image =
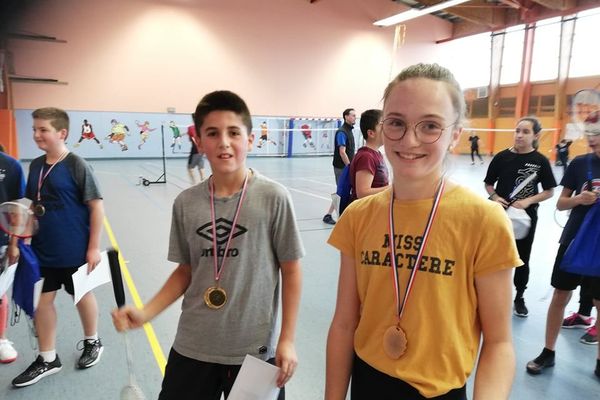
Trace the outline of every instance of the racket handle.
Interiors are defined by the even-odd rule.
[[[121,272],[119,260],[119,254],[117,250],[113,248],[109,248],[107,252],[114,293],[118,309],[125,305],[125,296],[122,277]]]

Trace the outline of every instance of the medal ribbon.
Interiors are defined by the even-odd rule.
[[[248,180],[248,172],[245,178],[240,196],[236,208],[232,225],[221,262],[220,267],[218,264],[218,258],[216,232],[216,219],[215,212],[214,189],[214,183],[211,175],[209,187],[210,189],[211,209],[212,235],[213,249],[214,276],[218,287],[218,283],[224,267],[227,255],[235,229],[241,208],[242,203],[245,197]]]
[[[41,167],[39,176],[38,180],[37,201],[40,202],[41,200],[41,189],[44,182],[47,177],[53,168],[64,159],[68,155],[69,151],[65,150],[59,157],[57,161],[54,164],[53,163],[45,174],[43,173],[44,165]]]
[[[400,298],[400,288],[399,275],[396,262],[393,209],[394,199],[394,191],[392,190],[389,211],[389,252],[391,259],[394,289],[397,308],[398,322],[401,319],[404,311],[415,280],[416,274],[421,265],[422,258],[427,242],[441,199],[445,186],[445,179],[442,177],[435,194],[431,210],[422,236],[423,240],[418,252],[415,264],[410,274],[404,296],[402,300]]]

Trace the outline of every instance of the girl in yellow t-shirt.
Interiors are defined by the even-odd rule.
[[[520,264],[510,223],[501,207],[444,178],[444,161],[449,150],[457,142],[462,129],[465,105],[461,89],[450,72],[437,64],[419,64],[406,68],[389,84],[384,93],[383,130],[385,153],[393,169],[393,182],[390,189],[356,201],[348,207],[336,225],[328,242],[341,251],[341,265],[336,310],[329,332],[327,350],[326,400],[344,400],[352,377],[351,399],[466,399],[466,380],[478,361],[473,399],[508,399],[514,372],[514,353],[511,341],[511,269]]]

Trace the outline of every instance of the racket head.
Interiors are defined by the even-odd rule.
[[[21,201],[8,201],[0,204],[0,229],[8,235],[24,239],[32,237],[38,231],[38,222],[32,210]]]
[[[593,89],[584,89],[577,92],[572,99],[572,111],[571,116],[573,124],[574,124],[581,136],[589,134],[590,129],[594,129],[590,125],[594,119],[597,119],[597,117],[600,112],[600,91]],[[600,130],[599,132],[595,134],[600,134]]]

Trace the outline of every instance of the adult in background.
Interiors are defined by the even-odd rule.
[[[566,173],[569,157],[569,148],[573,141],[566,139],[562,139],[556,146],[556,151],[558,160],[557,165],[560,163],[563,167],[563,172]]]
[[[332,163],[337,187],[340,177],[345,166],[349,165],[353,158],[355,153],[355,143],[353,133],[353,129],[356,119],[356,114],[354,108],[348,108],[343,111],[344,124],[338,129],[335,136],[333,160]],[[335,208],[335,204],[332,202],[328,211],[323,218],[323,222],[329,224],[333,225],[336,223],[332,216],[332,214]]]
[[[192,185],[195,185],[197,182],[196,177],[194,173],[194,169],[198,168],[200,180],[201,181],[205,180],[204,161],[204,154],[199,152],[192,138],[196,137],[196,132],[194,124],[193,124],[188,127],[187,132],[189,138],[191,142],[191,148],[190,153],[188,159],[187,168],[188,172]]]
[[[481,164],[483,164],[483,160],[480,154],[479,153],[479,142],[480,138],[475,134],[477,133],[473,133],[473,134],[469,136],[469,140],[471,149],[471,161],[472,159],[471,165],[475,165],[474,155],[476,154],[479,159]]]
[[[523,297],[529,278],[529,261],[536,228],[538,203],[552,197],[554,188],[556,184],[548,159],[536,150],[540,132],[542,128],[538,119],[534,117],[524,117],[519,120],[515,129],[513,146],[495,155],[490,164],[484,182],[490,199],[499,203],[505,208],[511,206],[518,209],[524,209],[531,220],[531,224],[528,234],[523,238],[515,241],[523,264],[515,270],[513,282],[516,289],[516,295],[514,301],[514,315],[521,317],[528,317],[528,311]],[[535,177],[517,193],[513,193],[518,186],[535,173]],[[538,185],[542,185],[543,191],[539,192]]]

